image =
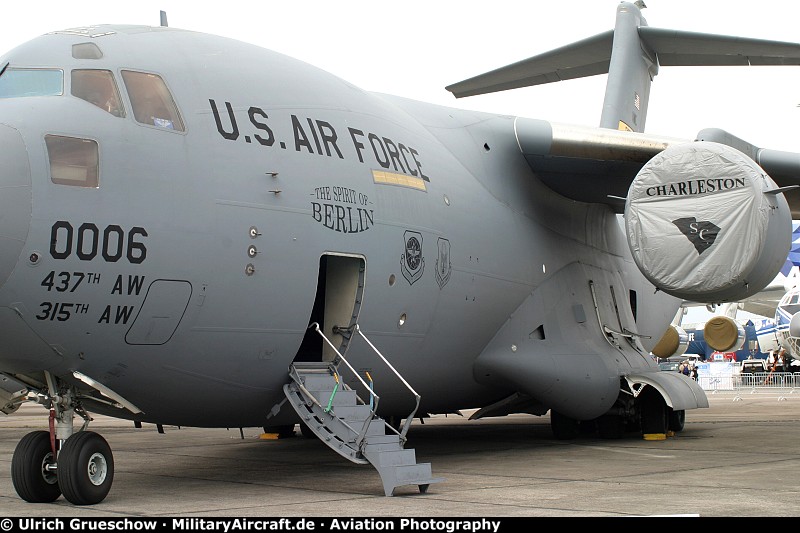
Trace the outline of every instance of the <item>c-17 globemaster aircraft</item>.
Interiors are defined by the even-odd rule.
[[[0,217],[0,371],[4,375],[3,411],[10,414],[25,400],[43,404],[42,430],[24,436],[12,457],[12,481],[20,498],[45,503],[63,496],[77,506],[102,502],[113,484],[114,460],[105,438],[87,428],[93,412],[145,423],[206,427],[262,427],[279,432],[298,423],[349,461],[376,467],[388,497],[398,486],[417,485],[422,492],[441,479],[406,446],[412,418],[475,408],[474,418],[520,413],[549,414],[555,438],[571,438],[589,429],[612,439],[630,431],[656,441],[684,427],[685,411],[709,406],[698,384],[676,372],[660,372],[651,354],[667,357],[689,342],[671,322],[682,302],[733,302],[761,291],[783,266],[791,241],[790,188],[800,183],[799,155],[756,147],[726,132],[712,128],[681,140],[644,133],[651,81],[662,65],[800,64],[800,44],[651,29],[641,14],[642,3],[619,3],[613,30],[447,87],[456,97],[608,73],[600,128],[575,127],[538,120],[454,109],[368,92],[300,61],[242,42],[175,28],[108,25],[53,31],[0,56]]]

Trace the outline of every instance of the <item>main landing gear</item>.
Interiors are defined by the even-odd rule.
[[[48,383],[51,393],[47,396],[40,396],[38,401],[50,407],[50,431],[34,431],[24,436],[17,445],[12,458],[11,470],[13,487],[23,500],[34,503],[46,503],[55,501],[61,494],[70,502],[76,505],[91,505],[103,501],[111,487],[114,474],[114,464],[112,452],[106,440],[99,434],[85,430],[91,419],[81,406],[73,387],[66,387],[60,390],[55,388],[54,379],[48,375]],[[83,427],[78,431],[74,432],[73,417],[76,413],[84,419]]]
[[[577,438],[582,434],[595,434],[604,439],[621,439],[628,433],[639,432],[645,440],[664,440],[669,435],[683,431],[685,424],[685,410],[676,411],[669,407],[662,396],[653,387],[646,387],[635,400],[630,396],[621,396],[611,411],[593,420],[580,421],[558,412],[551,410],[551,431],[557,440],[568,440]]]

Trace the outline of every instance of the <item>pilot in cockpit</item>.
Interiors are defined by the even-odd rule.
[[[103,70],[76,70],[72,72],[72,94],[75,96],[93,104],[111,114],[118,117],[124,116],[118,92],[112,76],[111,72]]]

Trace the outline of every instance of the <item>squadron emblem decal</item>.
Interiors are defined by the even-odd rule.
[[[695,217],[688,217],[674,220],[673,222],[690,241],[693,244],[699,255],[709,248],[713,245],[720,231],[719,227],[712,223],[707,221],[697,221]]]
[[[404,234],[405,248],[405,252],[401,257],[401,269],[404,276],[411,286],[422,276],[424,268],[424,258],[422,254],[422,235],[414,231],[406,231]]]
[[[436,280],[441,290],[448,282],[451,274],[450,249],[449,239],[439,238],[437,242],[438,248],[438,255],[435,267],[435,274]]]

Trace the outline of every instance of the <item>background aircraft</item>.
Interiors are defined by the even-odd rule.
[[[423,492],[439,479],[404,446],[413,417],[475,408],[474,418],[522,412],[549,416],[556,438],[573,438],[586,429],[616,439],[632,428],[643,438],[662,439],[683,428],[686,410],[708,407],[703,391],[691,378],[659,372],[649,353],[670,341],[665,332],[683,300],[714,302],[746,299],[761,290],[778,273],[791,244],[791,214],[800,212],[790,187],[799,184],[797,154],[762,147],[715,128],[678,138],[644,133],[653,77],[670,65],[800,65],[800,44],[651,29],[634,3],[620,3],[613,23],[590,38],[447,86],[456,97],[608,72],[600,129],[445,107],[372,92],[290,57],[237,41],[191,31],[115,25],[76,28],[45,34],[0,56],[0,185],[5,234],[0,235],[0,372],[26,387],[26,395],[5,394],[6,413],[21,399],[35,400],[48,408],[50,429],[26,434],[12,457],[12,481],[21,498],[39,503],[65,496],[72,504],[98,504],[111,488],[114,458],[103,437],[87,429],[91,411],[161,425],[303,427],[349,461],[376,467],[388,496],[400,485],[418,485]]]
[[[732,353],[735,361],[739,361],[750,358],[766,359],[768,355],[768,348],[762,348],[759,338],[763,340],[770,335],[775,339],[775,324],[774,319],[762,318],[756,319],[737,320],[741,325],[743,332],[743,341],[740,347],[725,353],[721,355],[726,358]],[[704,322],[693,327],[684,328],[690,340],[685,354],[699,354],[703,360],[711,361],[721,353],[711,347],[704,339]]]
[[[797,333],[791,334],[790,327],[792,319],[800,308],[800,288],[798,284],[798,269],[800,265],[800,222],[793,221],[792,242],[791,249],[783,266],[772,282],[757,294],[743,301],[716,306],[709,306],[709,310],[705,311],[705,307],[687,305],[680,323],[688,336],[689,342],[687,353],[701,354],[706,358],[718,350],[705,341],[704,329],[708,320],[714,317],[728,317],[741,327],[740,338],[731,346],[720,351],[735,354],[736,361],[750,357],[767,358],[769,350],[777,350],[782,347],[786,350],[787,359],[798,359],[800,342]]]

